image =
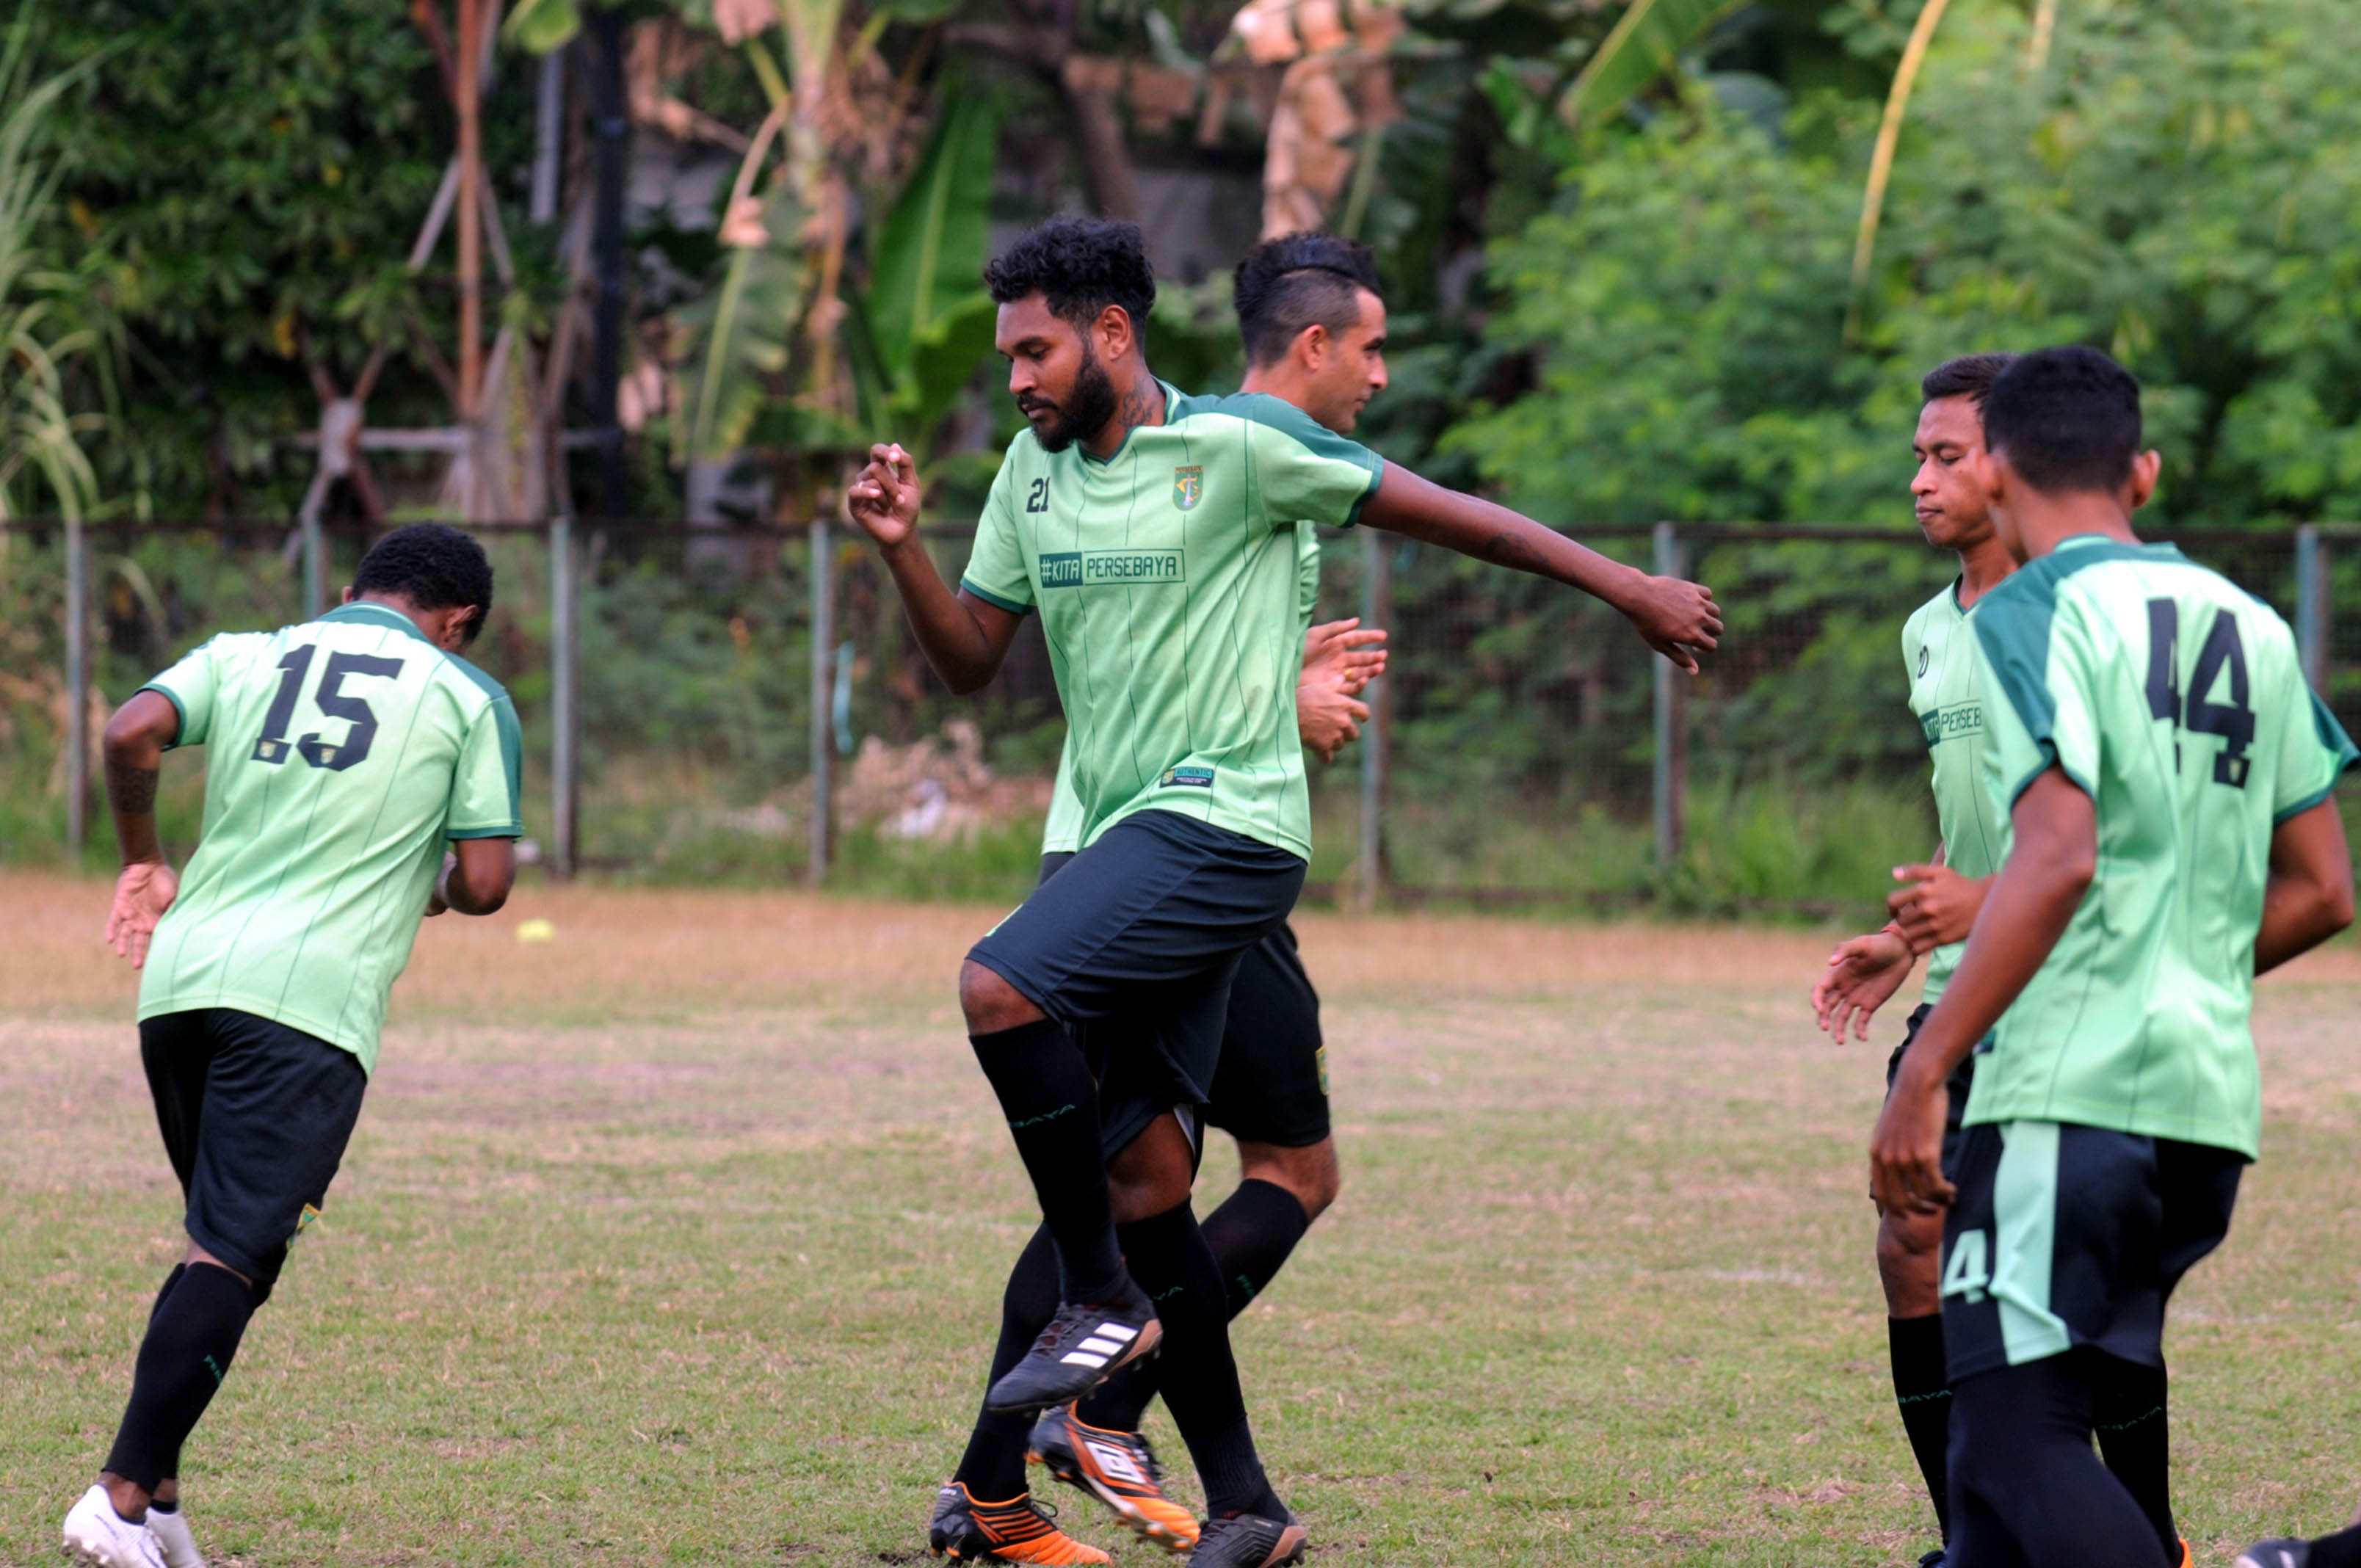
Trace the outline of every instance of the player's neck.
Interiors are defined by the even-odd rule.
[[[1113,458],[1133,429],[1159,426],[1167,421],[1167,401],[1162,386],[1144,363],[1138,365],[1128,384],[1120,395],[1115,412],[1100,430],[1080,443],[1090,455],[1103,461]]]
[[[2126,543],[2141,543],[2133,529],[2131,516],[2121,499],[2106,492],[2087,491],[2055,494],[2030,492],[2016,498],[2012,510],[2029,560],[2046,556],[2069,538],[2097,534]]]
[[[1996,534],[1989,534],[1980,542],[1958,552],[1960,570],[1957,597],[1961,609],[1969,608],[2013,572],[2015,565]]]

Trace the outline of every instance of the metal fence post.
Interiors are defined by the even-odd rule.
[[[579,635],[577,570],[568,510],[563,509],[550,522],[552,632],[552,784],[553,795],[551,873],[556,881],[571,880],[577,867],[578,786],[578,696],[577,685]]]
[[[1385,886],[1386,873],[1384,819],[1389,773],[1389,718],[1387,681],[1380,677],[1362,694],[1371,712],[1362,736],[1359,813],[1358,878],[1355,892],[1355,905],[1363,911],[1373,909]],[[1388,541],[1372,529],[1360,530],[1363,558],[1363,591],[1360,616],[1363,628],[1389,629],[1391,604]]]
[[[2328,601],[2324,557],[2318,524],[2302,524],[2296,529],[2294,546],[2295,596],[2295,630],[2301,671],[2309,685],[2316,691],[2325,691]]]
[[[66,838],[71,853],[78,860],[85,843],[87,809],[90,788],[88,717],[90,681],[87,563],[87,543],[81,520],[70,517],[66,522],[65,684],[68,707],[65,738]]]
[[[1660,869],[1669,871],[1681,854],[1685,835],[1686,769],[1686,673],[1661,655],[1654,662],[1654,727],[1653,803],[1655,853]],[[1684,572],[1683,554],[1675,523],[1659,521],[1653,528],[1653,569],[1657,576],[1678,576]]]
[[[832,720],[834,632],[833,622],[833,565],[829,525],[825,514],[816,511],[809,524],[811,614],[810,760],[812,799],[807,880],[815,887],[825,883],[829,872],[832,821]]]
[[[326,552],[324,532],[316,507],[306,506],[301,519],[302,566],[303,615],[306,620],[319,619],[326,610]]]

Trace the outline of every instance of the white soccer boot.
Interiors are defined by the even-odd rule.
[[[184,1512],[178,1509],[170,1512],[161,1512],[151,1507],[147,1522],[166,1568],[207,1568],[197,1548]]]
[[[155,1540],[147,1524],[124,1520],[115,1511],[105,1487],[93,1484],[67,1514],[62,1530],[64,1549],[79,1563],[95,1568],[165,1568]]]

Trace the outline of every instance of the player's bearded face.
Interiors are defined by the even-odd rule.
[[[1064,395],[1053,399],[1038,389],[1017,398],[1019,409],[1031,422],[1039,444],[1048,452],[1059,452],[1102,429],[1117,411],[1119,398],[1112,380],[1096,356],[1088,333],[1078,334],[1082,360]]]

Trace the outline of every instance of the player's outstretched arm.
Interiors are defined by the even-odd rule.
[[[1360,514],[1363,523],[1447,548],[1477,559],[1548,577],[1588,592],[1623,613],[1648,645],[1692,674],[1698,669],[1694,651],[1716,648],[1724,626],[1709,588],[1678,579],[1654,576],[1602,555],[1505,507],[1434,484],[1390,462]]]
[[[2333,797],[2278,824],[2272,835],[2263,913],[2255,948],[2255,971],[2259,975],[2296,957],[2352,925],[2356,916],[2353,870],[2342,819]]]
[[[177,895],[177,876],[165,859],[157,830],[154,810],[163,750],[178,737],[181,713],[171,701],[154,690],[142,690],[119,707],[105,728],[102,742],[107,790],[123,866],[105,927],[105,941],[137,968],[142,967],[157,925]]]
[[[1870,1166],[1873,1195],[1886,1212],[1934,1212],[1949,1201],[1954,1190],[1939,1170],[1945,1081],[1977,1042],[1988,1033],[2046,961],[2096,874],[2097,849],[2095,809],[2090,797],[2054,764],[2022,792],[2012,812],[2013,847],[1984,900],[1958,970],[1902,1062],[1872,1139]]]
[[[962,590],[954,593],[943,580],[919,539],[917,527],[921,493],[913,461],[898,444],[878,444],[872,447],[871,459],[847,492],[848,510],[854,521],[877,543],[928,662],[955,695],[967,695],[987,685],[998,672],[1022,619]]]

